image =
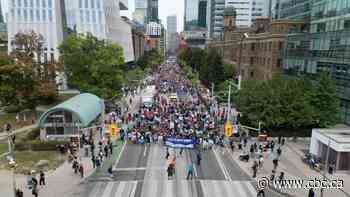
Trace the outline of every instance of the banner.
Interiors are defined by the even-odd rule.
[[[186,148],[193,149],[195,145],[195,140],[191,139],[181,139],[171,138],[167,138],[166,141],[166,145],[173,148]]]

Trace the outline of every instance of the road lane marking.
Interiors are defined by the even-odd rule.
[[[101,197],[109,197],[111,193],[114,183],[115,182],[108,182],[107,186],[106,187],[103,192]]]
[[[117,159],[114,164],[113,169],[114,172],[117,166],[117,164],[118,164],[122,154],[123,154],[125,147],[127,142],[125,140],[122,147],[122,148],[119,154]]]
[[[144,158],[146,155],[147,150],[148,146],[146,143],[143,154]]]
[[[93,189],[90,193],[89,197],[94,197],[98,196],[98,191],[101,187],[102,186],[102,182],[97,182],[97,184],[93,186]]]
[[[118,187],[116,192],[115,193],[114,197],[124,197],[123,194],[124,189],[126,185],[126,182],[120,182],[119,186]]]
[[[211,149],[213,150],[215,156],[220,168],[221,168],[222,171],[226,180],[232,181],[231,177],[230,177],[228,172],[224,164],[223,165],[223,161],[222,161],[220,157],[219,159],[218,153],[217,153],[215,148]]]

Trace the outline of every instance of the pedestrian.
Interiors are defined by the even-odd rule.
[[[257,197],[265,197],[265,193],[264,189],[266,188],[259,186],[259,183],[258,185],[257,192],[258,190],[257,195]]]
[[[281,143],[282,147],[285,143],[285,138],[282,138]]]
[[[79,165],[77,159],[75,158],[73,162],[72,168],[74,169],[74,173],[77,174],[78,172]]]
[[[270,181],[273,182],[275,179],[275,175],[276,171],[274,170],[273,169],[270,177]]]
[[[200,166],[201,160],[202,160],[200,152],[198,150],[197,157],[197,165]]]
[[[235,147],[234,142],[232,139],[230,142],[231,151],[234,152]]]
[[[277,152],[278,157],[280,157],[282,152],[281,147],[278,147]]]
[[[168,148],[166,150],[166,157],[165,157],[166,159],[167,161],[170,155]]]
[[[187,180],[191,179],[192,181],[193,177],[193,164],[191,163],[189,163],[187,167],[187,172],[188,172],[186,180],[187,178]]]
[[[108,158],[109,154],[108,153],[108,146],[106,146],[108,145],[104,146],[105,157]]]
[[[113,153],[113,143],[111,141],[109,144],[110,155],[114,154]]]
[[[111,178],[113,178],[114,177],[113,172],[113,170],[112,165],[107,169],[109,170],[107,170]]]
[[[309,190],[308,197],[315,197],[315,192],[314,194],[313,188],[310,188]]]
[[[172,171],[172,166],[173,165],[169,164],[167,170],[168,176],[168,178],[169,180],[172,175],[173,169]]]
[[[256,178],[258,168],[258,164],[256,160],[255,160],[252,167],[253,172],[253,176],[251,177]]]
[[[180,151],[180,156],[182,156],[183,150],[183,148],[181,148]]]
[[[262,155],[260,155],[259,162],[259,168],[262,168],[263,167],[264,159]]]
[[[96,168],[96,159],[95,155],[92,155],[91,161],[92,161],[93,168]]]
[[[271,152],[275,152],[274,151],[275,142],[273,140],[271,143]]]
[[[278,143],[280,146],[281,142],[281,138],[283,137],[279,136],[278,139]]]
[[[276,159],[273,159],[273,164],[274,168],[272,169],[276,170],[278,166],[278,158],[274,158]]]
[[[45,175],[43,171],[40,171],[39,185],[46,185],[45,180]]]
[[[38,197],[38,182],[36,178],[35,177],[34,175],[32,178],[32,186],[33,184],[32,191],[32,195],[35,195],[33,196]]]
[[[280,173],[278,181],[279,181],[281,184],[284,179],[284,172],[283,171],[281,172]]]
[[[81,178],[84,178],[84,169],[83,164],[80,164],[79,168],[79,172],[81,176]]]

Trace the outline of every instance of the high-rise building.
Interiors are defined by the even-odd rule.
[[[135,0],[135,10],[133,14],[133,18],[137,21],[143,24],[147,21],[144,20],[146,20],[147,14],[147,6],[148,0]]]
[[[148,0],[147,7],[147,22],[159,22],[158,9],[158,0]]]
[[[260,18],[264,18],[269,16],[269,14],[270,0],[226,0],[226,7],[230,7],[231,6],[235,8],[237,12],[237,18],[236,25],[238,26],[245,27],[249,27],[254,23],[255,19]]]
[[[63,40],[67,28],[70,30],[66,32],[90,33],[100,39],[108,39],[121,45],[123,49],[125,61],[133,61],[133,54],[131,32],[131,27],[122,20],[120,14],[120,10],[126,10],[128,5],[126,0],[105,0],[101,1],[81,0],[19,0],[15,1],[9,1],[8,30],[8,50],[11,51],[12,49],[11,43],[15,35],[19,32],[28,32],[33,31],[43,36],[45,48],[42,59],[47,60],[58,59],[59,55],[57,47]]]
[[[207,28],[207,0],[185,0],[185,6],[184,25],[184,30],[186,31],[203,30]]]
[[[350,20],[348,16],[350,13],[350,2],[341,0],[330,0],[308,1],[303,1],[296,5],[291,1],[284,0],[281,6],[281,17],[286,17],[299,20],[303,19],[311,25],[305,28],[305,32],[299,34],[291,33],[288,37],[288,43],[283,51],[283,68],[286,74],[297,76],[301,75],[312,76],[325,72],[330,73],[336,84],[338,98],[340,99],[341,117],[343,123],[350,124],[350,45]]]
[[[208,5],[209,10],[208,15],[208,23],[209,37],[215,39],[221,39],[223,35],[223,15],[225,7],[225,0],[208,0]]]
[[[279,17],[279,18],[283,19],[298,20],[308,20],[310,19],[311,5],[312,0],[294,1],[296,0],[280,0]]]
[[[174,53],[177,49],[178,48],[177,31],[177,17],[176,15],[172,15],[167,17],[167,51],[171,52],[169,53]]]

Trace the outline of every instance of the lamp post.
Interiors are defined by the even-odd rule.
[[[241,65],[242,51],[242,47],[244,39],[249,38],[249,37],[248,33],[244,33],[240,41],[240,48],[239,53],[238,66],[239,70],[238,83],[238,89],[241,89],[241,82],[242,78],[241,71]]]

